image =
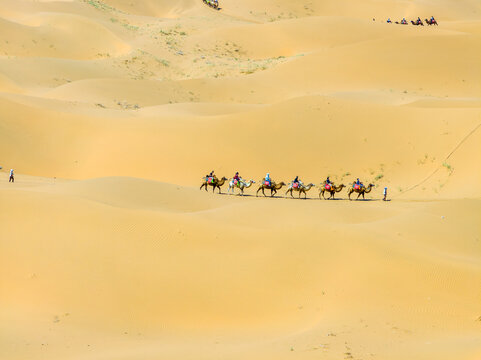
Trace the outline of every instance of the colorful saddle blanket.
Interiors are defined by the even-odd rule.
[[[214,182],[214,178],[212,177],[208,177],[207,181],[209,183],[207,184],[212,184]]]
[[[361,187],[362,186],[358,184],[354,184],[354,188],[355,190],[359,190]]]
[[[331,190],[331,185],[329,184],[325,184],[325,189],[327,190]]]
[[[270,186],[271,185],[270,181],[267,181],[267,179],[264,183],[265,186]]]
[[[299,183],[293,183],[293,188],[298,188],[299,187]]]

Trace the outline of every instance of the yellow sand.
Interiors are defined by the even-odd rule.
[[[92,360],[209,359],[403,359],[478,360],[481,356],[481,2],[473,0],[354,1],[224,0],[218,12],[195,0],[18,1],[0,0],[0,195],[0,359]],[[255,198],[256,184],[242,198],[198,190],[202,176],[214,169],[218,176],[232,177],[235,171],[258,182],[268,171],[276,181],[289,181],[296,176],[318,185],[328,174],[334,182],[348,184],[357,178],[376,185],[365,201],[348,201],[346,189],[336,195],[339,201],[318,200],[319,187],[308,192],[308,200],[278,198]],[[428,18],[434,14],[440,26],[386,25],[385,20]],[[16,183],[8,183],[9,168],[15,168]],[[388,187],[389,202],[380,201],[383,187]]]

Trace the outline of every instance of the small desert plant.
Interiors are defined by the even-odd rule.
[[[454,169],[451,165],[446,162],[443,162],[442,166],[446,168],[449,172],[449,176],[450,175],[453,173]]]

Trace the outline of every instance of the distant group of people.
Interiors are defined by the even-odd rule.
[[[437,25],[437,21],[435,19],[432,15],[430,19],[425,19],[426,23],[429,25]],[[414,25],[419,25],[423,26],[423,22],[419,16],[415,21],[411,20],[411,23]],[[396,21],[395,23],[397,24],[408,25],[408,21],[403,17],[403,19],[399,22]],[[393,23],[389,17],[386,22],[390,24]]]
[[[209,174],[205,176],[205,180],[208,184],[209,183],[217,179],[214,170],[209,173]],[[264,178],[264,184],[268,186],[272,186],[272,180],[270,174],[271,173],[266,173],[266,176]],[[297,175],[291,183],[294,187],[297,187],[304,184],[302,182]],[[235,183],[242,181],[243,181],[242,177],[240,176],[239,172],[236,172],[232,179],[233,179]],[[353,187],[357,186],[358,187],[364,187],[364,185],[360,180],[358,177],[357,180],[353,183]],[[330,185],[334,185],[331,181],[329,175],[324,182],[324,184]]]
[[[217,9],[219,5],[218,0],[203,0],[204,3],[216,9]]]
[[[242,185],[246,186],[246,182],[242,178],[238,172],[236,172],[232,179],[233,186],[237,186],[242,188]],[[205,183],[215,185],[219,180],[216,176],[214,171],[212,171],[207,175],[205,175]],[[363,183],[358,177],[355,182],[352,183],[352,188],[357,191],[364,189],[366,188]],[[274,183],[270,175],[271,174],[267,172],[263,180],[263,185],[267,187],[272,187]],[[302,188],[303,184],[298,175],[290,183],[292,188]],[[334,186],[328,175],[323,184],[325,185],[327,190]],[[387,199],[387,187],[385,187],[383,191],[383,200],[386,201]]]

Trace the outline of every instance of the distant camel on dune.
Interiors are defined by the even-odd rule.
[[[421,22],[423,21],[416,21],[416,22],[411,20],[412,25],[418,26],[421,25],[419,26],[423,26],[425,25]]]
[[[271,197],[275,195],[277,192],[277,190],[280,190],[283,186],[287,185],[283,182],[281,182],[277,184],[276,183],[272,181],[270,185],[266,184],[265,179],[266,178],[263,178],[259,187],[256,193],[256,196],[258,196],[258,192],[262,190],[263,195],[266,196],[265,193],[265,189],[271,190]]]
[[[257,183],[252,179],[248,181],[247,182],[241,179],[242,180],[237,181],[237,183],[233,180],[235,179],[230,179],[229,183],[228,192],[227,190],[228,194],[232,189],[232,193],[236,192],[235,191],[235,188],[239,188],[241,192],[240,195],[242,195],[244,194],[244,190],[245,188],[249,188],[252,184]]]
[[[373,184],[369,184],[369,185],[367,188],[363,185],[356,189],[357,188],[351,187],[348,191],[348,196],[350,201],[351,199],[351,194],[354,192],[358,193],[356,200],[362,195],[363,199],[365,198],[365,194],[371,192],[372,188],[374,186]],[[355,183],[352,184],[355,185]]]
[[[425,19],[425,21],[429,26],[434,25],[438,26],[438,24],[436,20],[435,19],[431,20],[429,19]]]
[[[221,193],[221,186],[223,186],[226,180],[229,180],[225,177],[222,177],[220,180],[216,177],[211,177],[213,178],[204,179],[204,181],[200,187],[200,191],[204,186],[206,191],[208,190],[208,186],[212,186],[213,188],[213,193],[217,187],[219,189],[219,193]]]
[[[293,191],[295,191],[299,192],[299,199],[301,196],[301,194],[304,194],[306,199],[307,197],[307,191],[309,191],[313,186],[314,188],[315,184],[311,183],[307,185],[299,184],[298,187],[294,187],[294,185],[292,182],[289,186],[287,191],[286,192],[286,196],[289,192],[291,196],[293,199]]]
[[[324,199],[325,199],[325,192],[328,192],[330,195],[328,199],[327,200],[331,199],[335,199],[334,198],[336,192],[340,192],[345,186],[346,185],[342,184],[338,186],[331,184],[329,186],[325,186],[328,184],[324,183],[322,185],[321,183],[321,188],[319,194],[319,198],[321,198],[321,194]]]
[[[210,0],[203,0],[204,3],[211,7],[215,9],[218,9],[219,3],[218,5],[218,1]]]

